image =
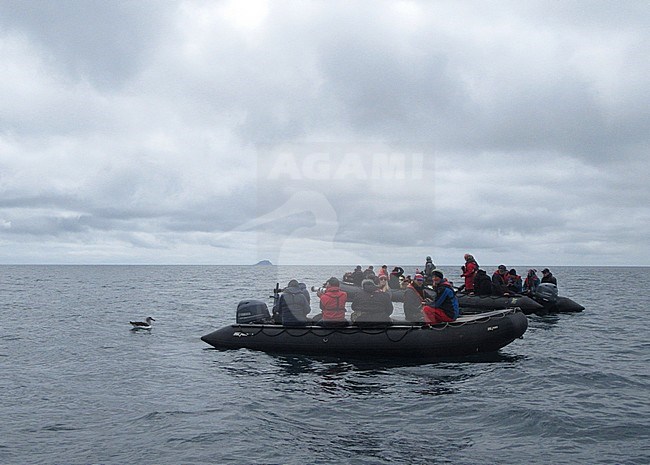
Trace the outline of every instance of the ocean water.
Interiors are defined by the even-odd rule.
[[[248,298],[267,300],[275,283],[295,278],[316,286],[332,275],[341,276],[345,267],[140,266],[0,266],[0,464],[62,463],[67,464],[187,464],[222,463],[245,464],[523,464],[650,464],[650,341],[647,321],[650,268],[556,267],[560,293],[586,306],[584,313],[529,318],[528,333],[495,355],[479,359],[426,363],[390,360],[361,360],[214,350],[199,337],[234,321],[237,301]],[[151,332],[131,332],[128,320],[155,317]],[[457,274],[457,267],[442,267],[449,276]]]

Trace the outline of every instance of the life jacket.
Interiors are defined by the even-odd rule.
[[[494,277],[496,276],[498,277],[497,280],[498,280],[500,284],[507,285],[504,275],[501,274],[497,271],[495,271],[492,276],[492,280],[494,281]]]
[[[347,299],[347,293],[339,289],[341,288],[332,286],[326,289],[325,293],[322,294],[320,298],[320,305],[322,312],[322,316],[323,320],[345,320],[345,306]]]
[[[508,288],[513,291],[517,293],[521,293],[522,291],[522,281],[521,276],[517,275],[509,275],[508,282]]]
[[[472,291],[474,288],[474,278],[479,268],[479,266],[476,261],[468,261],[465,265],[465,270],[462,275],[465,279],[465,289],[468,291]]]
[[[523,289],[533,291],[539,286],[540,282],[539,277],[535,276],[537,275],[533,275],[531,276],[527,276],[524,281]]]
[[[447,278],[443,278],[441,282],[439,284],[446,287],[450,288],[453,292],[453,286],[451,282],[449,282]]]

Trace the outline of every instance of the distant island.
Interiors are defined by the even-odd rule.
[[[273,264],[268,260],[262,260],[255,264],[255,266],[269,266]]]

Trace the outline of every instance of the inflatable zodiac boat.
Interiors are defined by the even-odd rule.
[[[218,349],[246,349],[271,352],[330,355],[344,355],[356,357],[388,356],[433,359],[494,352],[506,346],[524,334],[528,325],[527,317],[518,309],[497,310],[474,315],[461,316],[454,322],[430,326],[405,322],[361,326],[329,327],[311,325],[299,327],[290,327],[269,323],[270,317],[267,306],[264,302],[253,300],[239,302],[237,310],[237,323],[223,327],[202,337],[203,341]]]
[[[464,293],[458,293],[457,297],[462,314],[470,314],[502,308],[518,307],[526,314],[532,314],[543,315],[551,313],[564,313],[579,312],[583,311],[585,307],[566,297],[559,296],[557,288],[554,284],[548,283],[544,283],[539,285],[532,298],[523,295],[501,296],[484,296],[472,295]]]
[[[476,313],[498,309],[518,307],[526,314],[531,314],[543,309],[543,305],[528,297],[520,295],[508,296],[484,296],[472,295],[464,293],[457,293],[457,297],[459,305],[463,314]]]

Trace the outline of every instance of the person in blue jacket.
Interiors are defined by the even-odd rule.
[[[436,270],[433,273],[434,287],[436,294],[435,301],[429,303],[423,307],[423,311],[425,323],[432,324],[455,321],[459,316],[459,307],[458,300],[451,284],[444,277],[442,271]]]

